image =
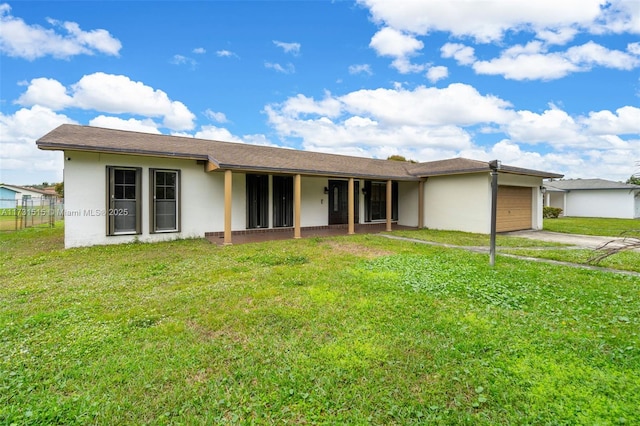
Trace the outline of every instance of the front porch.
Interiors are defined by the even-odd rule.
[[[252,229],[232,232],[232,240],[234,245],[248,243],[290,239],[294,239],[294,228],[271,228],[269,229]],[[348,235],[349,224],[336,225],[305,227],[301,227],[301,238],[338,236],[343,235]],[[387,231],[387,223],[379,223],[355,224],[355,234],[375,234]],[[204,237],[213,244],[224,245],[224,232],[207,232]],[[414,230],[419,228],[400,225],[392,223],[391,230]]]

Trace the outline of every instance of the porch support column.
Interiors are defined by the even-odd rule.
[[[424,180],[420,180],[419,184],[418,203],[418,229],[422,229],[424,226],[424,186],[425,182]]]
[[[297,173],[294,177],[294,239],[301,239],[301,175]]]
[[[386,184],[386,231],[392,231],[392,181],[388,180]]]
[[[223,245],[232,245],[232,170],[226,170],[224,177],[224,236]]]
[[[352,235],[355,234],[355,216],[354,183],[354,178],[350,177],[348,181],[348,235]]]

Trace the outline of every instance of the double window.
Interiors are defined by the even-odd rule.
[[[118,235],[141,234],[142,230],[141,222],[142,214],[142,169],[138,168],[107,166],[107,235]],[[167,232],[175,232],[180,230],[180,215],[179,211],[180,197],[180,172],[173,170],[150,169],[149,179],[150,185],[150,233]]]

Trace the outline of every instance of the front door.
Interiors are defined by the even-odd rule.
[[[329,212],[329,225],[342,224],[348,224],[348,181],[340,180],[329,180],[329,198],[328,202]],[[355,223],[359,222],[358,212],[359,212],[358,194],[359,188],[359,182],[355,180],[354,186]]]

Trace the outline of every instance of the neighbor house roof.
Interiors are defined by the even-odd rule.
[[[15,185],[4,184],[0,184],[0,187],[2,187],[9,190],[17,193],[30,192],[36,193],[45,196],[52,195],[51,193],[44,190],[39,189],[30,187],[26,187]]]
[[[635,189],[640,190],[640,185],[629,184],[601,179],[570,179],[566,180],[562,180],[547,182],[543,185],[550,191],[556,190],[558,191],[581,190],[607,190],[628,189],[632,190]]]
[[[15,193],[19,193],[20,191],[14,187],[9,185],[1,184],[0,183],[0,188],[2,188]]]
[[[490,171],[489,163],[461,158],[425,163],[413,163],[303,151],[299,150],[193,138],[155,134],[64,124],[53,130],[36,141],[38,148],[48,150],[64,150],[154,156],[201,160],[209,162],[215,168],[227,170],[289,172],[302,174],[400,180],[417,180],[422,177],[438,175]],[[502,166],[501,172],[529,175],[547,178],[559,178],[563,175],[506,166]]]

